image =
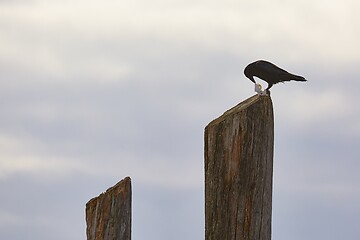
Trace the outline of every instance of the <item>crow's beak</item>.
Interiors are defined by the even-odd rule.
[[[248,77],[252,82],[256,84],[256,82],[253,77],[254,76],[249,76],[251,77]]]

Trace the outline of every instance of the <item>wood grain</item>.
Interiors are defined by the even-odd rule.
[[[107,191],[92,199],[86,204],[86,221],[87,227],[86,232],[87,236],[87,240],[131,240],[131,179],[128,177],[119,182],[114,186],[108,189]]]
[[[205,240],[271,240],[272,191],[273,159],[274,131],[274,122],[272,102],[270,96],[261,96],[255,95],[227,111],[223,115],[209,123],[205,130],[205,147],[204,151],[205,163]]]

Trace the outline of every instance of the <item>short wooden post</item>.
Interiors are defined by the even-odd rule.
[[[107,191],[92,199],[86,204],[86,221],[87,227],[86,232],[87,236],[87,240],[131,240],[131,179],[127,177],[109,189]]]
[[[205,240],[271,240],[272,191],[274,126],[272,102],[270,96],[261,96],[255,95],[227,111],[223,115],[209,123],[205,130]]]

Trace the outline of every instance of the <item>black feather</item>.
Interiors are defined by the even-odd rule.
[[[269,90],[272,86],[274,84],[281,82],[294,80],[295,81],[307,81],[304,77],[300,76],[290,73],[285,70],[280,68],[273,64],[267,61],[261,60],[259,60],[249,64],[244,70],[244,72],[245,76],[249,78],[251,81],[255,83],[254,76],[259,78],[267,82],[268,84],[267,90]]]

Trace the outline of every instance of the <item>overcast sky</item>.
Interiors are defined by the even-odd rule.
[[[324,240],[357,239],[360,234],[360,159],[359,155],[360,139],[360,73],[360,2],[355,0],[269,0],[228,0],[116,0],[0,0],[0,235],[0,239],[22,240],[54,239],[85,239],[85,203],[128,175],[132,178],[133,196],[133,239],[164,240],[204,239],[204,201],[203,130],[208,123],[236,104],[254,94],[254,85],[242,75],[244,67],[254,60],[265,59],[308,79],[307,83],[293,82],[273,86],[272,93],[275,116],[274,190],[273,197],[273,240]]]

